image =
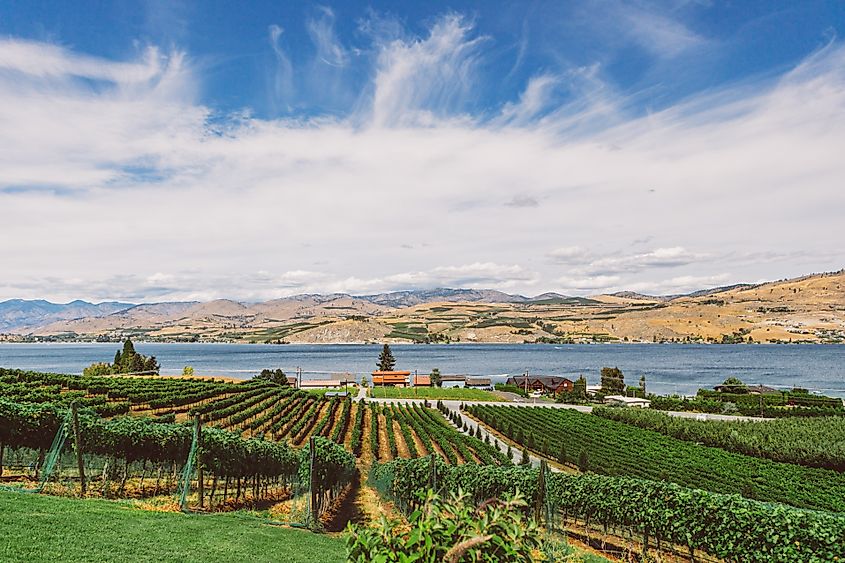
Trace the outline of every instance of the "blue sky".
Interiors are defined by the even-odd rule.
[[[842,268],[841,252],[845,133],[845,3],[837,1],[677,1],[667,2],[225,2],[0,2],[0,232],[16,244],[2,246],[0,258],[13,272],[0,281],[0,298],[27,297],[145,300],[230,298],[255,300],[311,291],[366,292],[439,286],[492,287],[531,294],[549,291],[584,294],[625,289],[665,293]]]

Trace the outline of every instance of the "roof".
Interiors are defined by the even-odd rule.
[[[466,377],[466,385],[472,385],[487,386],[491,385],[491,378],[473,377]]]
[[[758,393],[763,394],[778,393],[778,389],[764,385],[748,385],[747,389],[749,393]]]
[[[373,371],[372,374],[374,376],[410,376],[411,372],[409,371]]]
[[[466,380],[466,376],[462,375],[441,375],[440,380],[441,382],[452,381],[462,381],[462,382]]]
[[[415,386],[431,386],[431,380],[430,376],[426,375],[416,375],[413,379]]]
[[[566,382],[575,383],[567,377],[559,376],[528,376],[527,381],[530,386],[538,383],[546,387],[557,387]],[[507,378],[507,384],[521,385],[525,385],[526,381],[526,376],[515,376]]]
[[[649,404],[649,406],[651,402],[650,400],[637,397],[628,397],[620,395],[610,395],[605,397],[605,401],[619,402],[625,404]]]
[[[332,379],[327,380],[304,380],[300,382],[300,387],[337,387],[342,386],[345,382],[340,380]]]

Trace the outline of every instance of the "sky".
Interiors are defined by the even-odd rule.
[[[43,2],[0,0],[0,298],[145,302],[226,298],[253,302],[304,293],[368,293],[440,287],[489,288],[532,296],[549,291],[582,296],[624,290],[667,295],[735,283],[779,279],[845,268],[845,2],[757,0],[393,2],[181,2],[176,0]]]

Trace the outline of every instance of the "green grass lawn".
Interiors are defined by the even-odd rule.
[[[417,399],[481,401],[500,401],[503,400],[490,392],[477,389],[451,388],[425,387],[409,387],[405,388],[395,387],[373,387],[371,391],[371,396],[377,398],[397,399],[401,398],[412,399]]]
[[[261,518],[243,514],[188,515],[177,513],[150,512],[133,507],[130,503],[98,500],[78,500],[26,494],[0,492],[0,562],[81,561],[164,562],[258,562],[281,561],[293,563],[346,561],[346,552],[343,540],[309,532],[266,525]]]

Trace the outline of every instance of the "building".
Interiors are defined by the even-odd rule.
[[[490,378],[478,377],[467,377],[465,380],[465,387],[470,388],[488,390],[493,390],[492,382]]]
[[[558,376],[516,376],[514,377],[509,377],[506,382],[507,385],[514,385],[522,389],[526,389],[546,394],[556,394],[564,391],[569,392],[573,391],[574,382],[566,377]]]
[[[604,398],[604,402],[607,404],[617,406],[623,406],[639,408],[649,408],[651,401],[649,400],[636,397],[628,397],[620,395],[609,395]]]
[[[345,386],[347,382],[345,380],[329,379],[327,380],[305,380],[301,381],[300,386],[301,389],[337,389]]]
[[[416,387],[420,386],[421,387],[432,387],[431,377],[428,375],[416,375],[416,373],[413,377],[413,386]]]
[[[372,374],[372,386],[379,386],[408,387],[411,371],[374,371]]]
[[[465,386],[466,381],[466,377],[462,375],[441,375],[440,382],[441,382],[440,386],[443,388],[460,388]]]

